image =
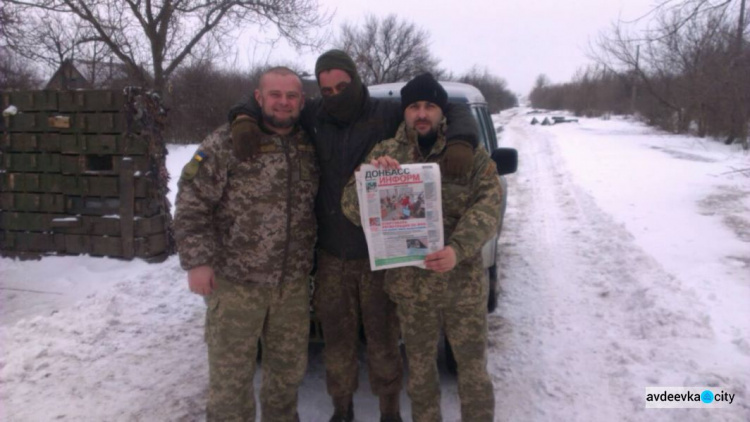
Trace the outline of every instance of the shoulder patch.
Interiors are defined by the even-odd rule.
[[[181,179],[188,180],[192,180],[196,176],[202,162],[208,157],[206,153],[202,151],[197,151],[193,157],[183,168],[181,175]]]

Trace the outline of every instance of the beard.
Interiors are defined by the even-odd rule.
[[[431,149],[437,140],[438,136],[437,130],[433,129],[424,135],[418,135],[417,141],[421,148]]]
[[[419,138],[434,139],[438,133],[439,124],[434,125],[430,120],[425,119],[421,119],[415,121],[413,125],[414,130]],[[429,131],[421,135],[416,129],[417,124],[421,123],[425,123],[431,126],[430,127]]]
[[[437,128],[431,128],[428,132],[424,134],[419,134],[417,131],[418,138],[423,139],[435,139],[437,136],[438,131]]]
[[[263,119],[266,125],[276,128],[281,129],[286,129],[290,128],[294,126],[298,120],[298,116],[291,116],[284,119],[280,119],[270,114],[263,112]]]

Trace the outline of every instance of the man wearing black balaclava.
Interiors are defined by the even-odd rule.
[[[371,389],[379,398],[382,421],[401,421],[399,399],[403,374],[401,358],[398,345],[399,331],[395,305],[383,290],[383,271],[370,272],[366,241],[362,229],[354,225],[342,214],[340,201],[344,186],[370,150],[379,142],[393,137],[403,118],[403,110],[398,102],[371,98],[358,73],[354,62],[344,51],[330,50],[317,59],[315,71],[322,98],[307,102],[301,116],[302,127],[310,134],[316,147],[321,175],[315,210],[318,224],[317,267],[313,304],[315,313],[320,319],[325,342],[324,355],[327,389],[333,400],[334,413],[330,421],[353,421],[352,397],[358,386],[358,365],[359,323],[361,319],[367,341],[367,360]],[[445,113],[450,123],[445,158],[440,167],[448,174],[459,176],[470,172],[477,139],[477,125],[467,106],[448,104]],[[262,146],[252,144],[262,116],[256,103],[251,98],[233,107],[229,114],[235,151],[244,151],[244,158],[249,160],[262,151]]]

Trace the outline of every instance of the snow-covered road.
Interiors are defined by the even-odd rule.
[[[519,150],[519,172],[509,177],[510,197],[501,243],[502,289],[498,310],[490,316],[490,370],[494,377],[498,421],[637,421],[750,420],[750,216],[750,179],[731,170],[750,167],[748,155],[716,143],[660,134],[638,124],[621,120],[582,119],[580,123],[542,127],[529,125],[525,110],[515,109],[494,118],[505,126],[500,142]],[[85,257],[51,257],[38,262],[0,261],[0,421],[138,421],[201,420],[207,381],[201,299],[189,293],[175,257],[156,265]],[[730,409],[644,409],[644,389],[648,386],[709,386],[736,394]],[[313,347],[307,376],[299,394],[302,421],[325,421],[330,414],[319,347]],[[358,421],[377,420],[377,402],[370,394],[364,369],[355,403]],[[458,420],[456,380],[446,375],[443,382],[444,420]],[[194,147],[170,147],[169,170],[174,175],[191,155]],[[404,393],[405,413],[410,408]]]
[[[502,116],[507,123],[502,142],[519,150],[520,171],[510,179],[510,202],[501,244],[504,294],[499,310],[490,318],[498,420],[618,420],[750,420],[747,385],[750,374],[750,355],[747,344],[750,297],[750,267],[746,263],[736,268],[728,258],[713,283],[701,279],[698,271],[685,278],[668,270],[647,248],[651,240],[633,233],[624,220],[645,198],[638,197],[655,179],[670,179],[677,193],[664,193],[665,198],[679,197],[684,186],[679,179],[668,175],[676,158],[664,155],[656,168],[644,164],[640,156],[649,154],[647,143],[657,136],[649,130],[646,136],[639,127],[612,121],[604,125],[608,130],[593,136],[591,142],[612,144],[613,136],[629,154],[610,146],[599,156],[586,143],[586,133],[602,122],[583,120],[580,125],[544,127],[528,125],[530,118]],[[731,410],[644,410],[644,388],[648,386],[716,386],[738,394],[737,406]],[[605,212],[591,192],[600,193],[582,177],[596,171],[618,199],[631,206],[612,213]],[[714,239],[706,239],[704,246],[726,240],[728,250],[744,251],[744,259],[750,258],[750,245],[735,239],[729,227],[718,226]],[[662,217],[681,214],[677,211],[651,206],[648,224],[657,224]],[[686,244],[680,252],[698,261],[708,258],[701,245]],[[617,140],[612,125],[622,126],[630,138]],[[574,171],[566,158],[578,155],[579,170]],[[726,289],[706,293],[707,284],[722,284]],[[732,317],[725,321],[719,304],[730,307]],[[618,163],[629,170],[612,169]],[[678,148],[680,139],[670,139]],[[707,169],[693,168],[704,173]]]

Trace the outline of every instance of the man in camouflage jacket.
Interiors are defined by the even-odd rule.
[[[304,101],[300,79],[288,68],[273,68],[262,75],[256,95],[263,110],[262,131],[251,147],[232,142],[228,125],[222,126],[204,140],[192,161],[185,166],[180,179],[174,225],[181,266],[187,270],[190,290],[206,296],[207,306],[205,337],[208,347],[210,380],[207,421],[255,421],[256,413],[253,386],[258,340],[262,341],[264,370],[261,391],[261,420],[266,421],[297,421],[297,390],[306,370],[309,323],[309,296],[308,275],[311,271],[316,228],[313,206],[318,184],[318,172],[314,147],[297,124],[299,113]]]
[[[396,304],[410,369],[408,392],[412,402],[413,421],[441,421],[439,379],[436,361],[438,340],[443,329],[452,346],[458,368],[458,379],[462,421],[494,421],[494,398],[492,382],[487,372],[487,333],[486,308],[488,293],[481,257],[481,248],[498,229],[502,190],[494,163],[483,148],[476,148],[471,172],[468,177],[453,177],[442,175],[443,222],[446,245],[444,249],[428,255],[425,260],[426,269],[407,267],[386,270],[385,290]],[[406,84],[401,92],[405,118],[395,137],[377,144],[364,161],[383,168],[397,168],[400,163],[441,162],[445,149],[445,121],[442,112],[448,97],[443,88],[430,74],[422,74]],[[361,225],[355,182],[353,177],[343,192],[342,210],[353,223]]]

